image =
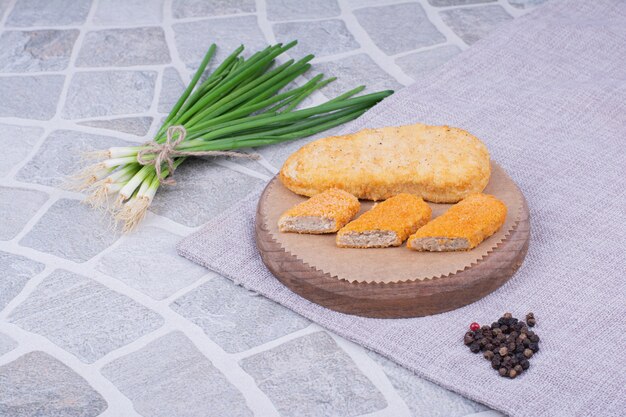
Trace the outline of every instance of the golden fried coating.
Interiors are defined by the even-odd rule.
[[[507,208],[505,204],[492,195],[482,194],[474,194],[467,197],[440,216],[434,219],[419,229],[408,240],[407,247],[420,251],[450,251],[471,249],[479,245],[482,241],[496,232],[504,223],[507,213]]]
[[[386,199],[400,193],[408,193],[421,196],[424,200],[441,203],[454,203],[471,194],[483,191],[490,179],[490,158],[486,146],[476,137],[461,129],[445,126],[413,125],[364,130],[350,135],[323,138],[305,145],[289,157],[280,171],[280,179],[287,188],[298,194],[310,196],[330,188],[338,188],[349,192],[358,198],[377,201]]]
[[[279,218],[278,224],[280,232],[290,232],[315,234],[334,233],[346,224],[358,213],[360,206],[358,199],[349,193],[338,189],[330,189],[312,197],[288,210]]]
[[[377,247],[400,246],[410,235],[430,220],[432,211],[422,198],[411,194],[401,193],[378,204],[355,220],[349,223],[338,231],[336,240],[337,246],[342,247],[364,248]]]

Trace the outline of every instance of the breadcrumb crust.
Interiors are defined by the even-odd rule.
[[[355,220],[349,223],[338,232],[337,239],[337,246],[342,247],[367,247],[362,245],[351,245],[345,244],[346,238],[356,233],[364,233],[376,231],[387,231],[394,232],[397,238],[392,246],[399,246],[407,239],[409,235],[425,224],[430,220],[432,212],[431,208],[424,202],[422,198],[411,194],[401,193],[378,204]]]
[[[310,196],[330,188],[338,188],[349,192],[359,198],[377,201],[387,199],[399,193],[408,193],[420,196],[425,200],[440,203],[454,203],[471,194],[484,191],[490,177],[490,157],[487,148],[479,139],[462,129],[445,126],[414,125],[363,130],[353,134],[325,138],[309,143],[290,156],[284,164],[279,175],[281,182],[289,189],[298,194]]]
[[[434,219],[419,229],[408,240],[407,247],[416,250],[425,250],[419,244],[415,248],[413,243],[420,239],[440,239],[444,240],[457,239],[466,239],[468,243],[467,247],[460,248],[457,250],[467,250],[478,246],[482,241],[496,232],[504,223],[507,213],[507,206],[493,195],[478,193],[467,197],[452,207],[442,215]]]
[[[286,228],[286,219],[292,219],[318,217],[321,219],[334,221],[335,227],[332,229],[328,229],[316,231],[310,231],[307,233],[334,233],[351,220],[358,212],[360,208],[360,204],[357,198],[349,193],[338,189],[330,189],[315,195],[309,199],[291,208],[281,215],[278,222],[280,232],[285,232],[296,231]]]

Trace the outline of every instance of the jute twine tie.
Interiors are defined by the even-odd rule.
[[[249,159],[258,159],[259,155],[233,151],[186,151],[176,150],[176,147],[184,141],[187,133],[186,129],[181,125],[177,125],[168,127],[166,141],[162,144],[155,141],[148,142],[144,145],[147,148],[140,150],[137,154],[137,160],[140,165],[154,165],[157,176],[161,183],[171,185],[176,183],[171,177],[166,179],[162,172],[162,167],[165,162],[169,170],[168,175],[172,175],[175,169],[174,164],[174,158],[184,156],[224,156]],[[146,155],[154,155],[153,159],[146,159]],[[178,135],[177,139],[173,139],[177,133]]]

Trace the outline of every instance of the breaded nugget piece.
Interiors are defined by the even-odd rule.
[[[281,232],[290,232],[316,234],[333,233],[337,231],[352,219],[358,212],[360,208],[360,204],[357,198],[349,193],[338,189],[329,189],[319,194],[315,195],[308,200],[297,205],[288,210],[279,218],[278,227]]]
[[[471,194],[484,191],[490,177],[490,157],[486,146],[476,137],[461,129],[445,126],[433,126],[416,124],[407,126],[368,129],[349,135],[323,138],[305,145],[289,157],[280,171],[280,179],[287,188],[298,194],[310,196],[330,188],[338,188],[349,192],[358,198],[377,201],[386,199],[400,193],[408,193],[420,196],[427,201],[442,203],[454,203]]]
[[[399,246],[414,232],[430,220],[432,211],[422,198],[411,194],[402,193],[376,205],[357,219],[349,223],[337,233],[336,244],[340,247],[365,248]]]
[[[407,245],[410,249],[421,251],[455,251],[472,249],[497,231],[504,223],[507,213],[507,208],[505,204],[492,195],[482,194],[474,194],[467,197],[440,216],[434,219],[421,228],[409,238]]]

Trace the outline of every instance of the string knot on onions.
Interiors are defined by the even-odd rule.
[[[319,74],[301,82],[301,76],[311,68],[312,54],[298,60],[290,59],[280,63],[279,57],[296,45],[295,41],[285,45],[281,44],[272,45],[244,59],[242,44],[200,82],[217,48],[215,44],[211,45],[190,82],[151,141],[138,146],[114,147],[90,154],[102,161],[85,168],[74,176],[73,189],[88,192],[85,202],[95,208],[112,214],[115,225],[121,224],[124,232],[132,231],[143,219],[161,184],[174,184],[171,175],[188,157],[219,156],[254,159],[259,157],[249,151],[255,148],[310,136],[345,123],[358,117],[393,92],[389,90],[357,96],[366,86],[359,86],[332,99],[307,108],[300,108],[305,99],[321,101],[320,90],[336,79]]]
[[[149,142],[144,145],[147,147],[141,150],[137,153],[137,160],[140,165],[154,165],[156,177],[160,180],[161,184],[174,185],[175,181],[171,178],[165,178],[162,171],[163,164],[167,165],[170,176],[172,175],[175,169],[174,164],[174,157],[185,156],[222,156],[235,157],[249,159],[258,159],[259,155],[232,151],[180,151],[175,148],[184,141],[187,134],[186,129],[181,125],[175,125],[168,128],[165,142],[161,144],[155,141]],[[178,134],[177,139],[173,140],[175,134]]]

